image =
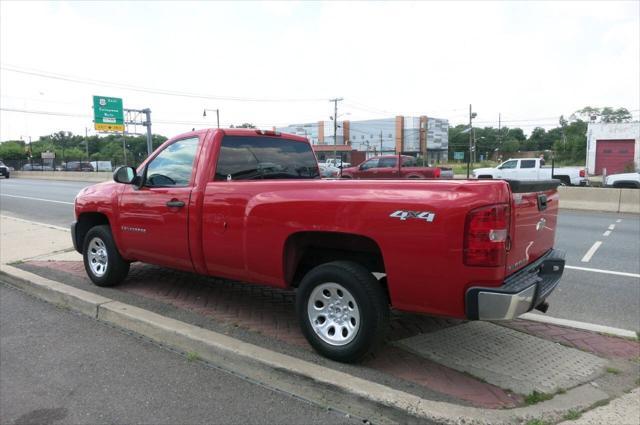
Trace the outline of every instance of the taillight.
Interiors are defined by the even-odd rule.
[[[439,168],[435,168],[434,173],[434,177],[436,178],[440,178],[441,174],[441,169]]]
[[[510,218],[509,211],[510,213],[509,205],[505,204],[499,204],[475,209],[468,213],[466,220],[464,243],[464,264],[468,266],[481,266],[486,267],[501,266],[505,264],[506,248]]]
[[[585,177],[585,169],[580,169],[579,174],[580,177]]]

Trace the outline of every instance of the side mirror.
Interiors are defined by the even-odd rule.
[[[134,168],[129,166],[121,166],[116,169],[113,174],[113,180],[118,183],[127,184],[132,184],[136,176],[136,172]]]
[[[359,166],[359,170],[364,170],[365,169],[364,164],[362,164]]]

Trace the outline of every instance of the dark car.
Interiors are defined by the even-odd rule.
[[[5,165],[1,160],[0,163],[0,175],[1,175],[7,179],[10,178],[10,172],[9,167]]]
[[[64,164],[62,170],[65,171],[79,171],[91,172],[95,171],[91,163],[87,162],[75,161],[70,161]]]
[[[47,165],[26,163],[21,169],[23,171],[54,171],[54,170],[53,166]]]

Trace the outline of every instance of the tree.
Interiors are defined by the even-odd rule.
[[[608,123],[616,123],[629,122],[633,120],[633,117],[627,108],[622,107],[616,108],[607,106],[602,108],[587,106],[576,111],[571,117],[572,120],[590,121]]]
[[[503,143],[502,150],[503,152],[508,153],[516,152],[520,150],[520,143],[517,139],[509,138],[511,139],[507,140]]]
[[[0,144],[0,159],[7,161],[10,160],[23,160],[27,158],[27,153],[25,150],[24,142],[20,141],[7,141]]]

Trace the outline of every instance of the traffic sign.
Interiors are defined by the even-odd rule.
[[[94,122],[95,129],[98,131],[117,131],[121,132],[125,130],[124,122],[123,103],[121,98],[114,98],[102,96],[93,96]]]
[[[454,152],[454,160],[464,160],[464,152]]]

